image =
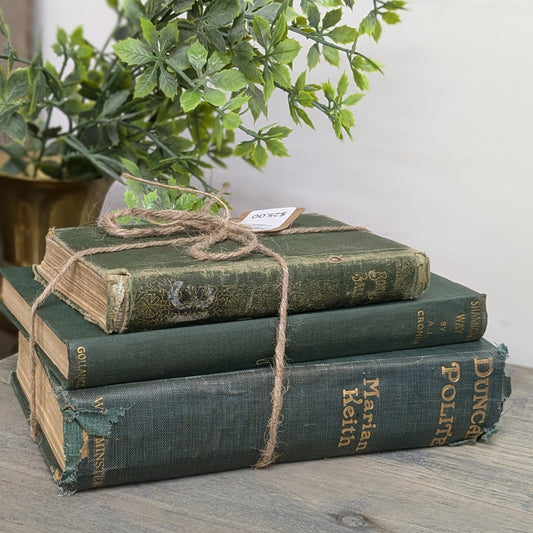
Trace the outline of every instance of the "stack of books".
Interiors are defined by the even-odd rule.
[[[200,261],[190,258],[186,246],[147,248],[85,256],[63,275],[52,295],[36,310],[34,335],[38,357],[33,375],[28,339],[32,303],[71,255],[84,248],[110,246],[124,241],[97,227],[50,230],[44,259],[38,266],[4,268],[1,295],[5,311],[19,328],[19,356],[12,382],[21,405],[28,411],[30,399],[38,425],[38,442],[62,494],[97,487],[222,471],[256,465],[261,453],[272,408],[273,373],[272,362],[278,322],[280,267],[272,258],[256,253],[228,261]],[[506,349],[482,339],[487,323],[486,296],[430,272],[427,255],[366,231],[260,236],[260,242],[283,257],[289,267],[289,313],[285,351],[287,362],[282,411],[276,444],[276,463],[483,440],[494,430],[511,385],[504,371]],[[338,226],[340,222],[318,215],[301,215],[294,226]],[[234,242],[221,243],[222,250],[234,250]]]

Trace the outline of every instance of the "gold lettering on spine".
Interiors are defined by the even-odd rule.
[[[355,446],[355,453],[364,450],[367,446],[368,442],[372,435],[372,431],[377,427],[374,418],[375,398],[379,398],[380,394],[379,387],[379,378],[372,379],[363,379],[364,391],[361,399],[358,388],[348,389],[343,389],[343,405],[341,426],[338,447],[342,447],[350,445],[355,442],[357,429],[360,425],[360,434]]]
[[[352,276],[352,280],[354,283],[354,294],[356,298],[361,299],[365,296],[365,283],[368,278],[368,273],[358,273]]]
[[[370,292],[368,296],[370,300],[375,300],[382,297],[386,293],[387,289],[387,280],[388,276],[386,271],[371,271],[367,274],[369,279],[374,282],[374,290]]]
[[[489,378],[493,371],[493,362],[492,358],[484,358],[482,359],[474,358],[474,370],[476,375],[479,379],[474,382],[472,402],[472,413],[470,419],[470,424],[465,436],[466,440],[476,439],[483,434],[484,429],[479,425],[485,423],[490,387],[490,382]]]
[[[82,346],[77,347],[77,375],[75,388],[85,388],[86,384],[87,370],[87,360],[86,349]]]
[[[466,341],[478,339],[482,324],[481,305],[480,300],[470,301],[470,326],[466,337]]]
[[[372,301],[380,299],[387,292],[388,274],[386,271],[378,271],[373,270],[354,274],[351,278],[354,283],[354,296],[358,299]]]
[[[361,434],[356,447],[356,452],[363,451],[367,446],[372,435],[372,431],[378,426],[374,422],[374,410],[375,404],[373,400],[368,399],[374,397],[379,398],[380,394],[379,388],[379,378],[373,379],[364,379],[363,383],[365,388],[363,394],[364,398],[363,411],[363,423],[361,427]]]
[[[445,376],[448,382],[442,387],[440,394],[440,405],[438,425],[434,433],[430,446],[444,445],[452,436],[454,417],[456,390],[455,384],[459,382],[461,374],[460,365],[454,361],[448,367],[444,366],[441,367],[441,375]]]
[[[466,318],[466,316],[463,312],[463,314],[456,315],[455,319],[455,323],[454,332],[461,335],[464,334],[465,330]]]
[[[358,421],[355,417],[356,410],[354,406],[361,404],[363,400],[359,396],[359,392],[357,388],[349,390],[343,388],[343,418],[341,424],[341,433],[338,444],[338,447],[343,447],[348,445],[355,439],[354,435]]]
[[[103,484],[105,477],[105,462],[106,446],[107,442],[106,437],[95,437],[94,442],[94,456],[93,465],[94,469],[93,482],[93,486],[97,487]],[[93,405],[95,409],[104,410],[104,400],[102,396],[93,401]]]
[[[415,336],[413,343],[414,345],[419,344],[423,337],[424,331],[425,315],[424,311],[421,309],[417,311],[416,329],[416,333]]]

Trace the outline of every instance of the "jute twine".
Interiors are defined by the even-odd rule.
[[[199,213],[171,210],[156,211],[139,208],[120,209],[106,214],[99,223],[110,235],[124,238],[141,237],[158,237],[177,234],[181,235],[169,239],[132,242],[112,246],[87,248],[74,253],[51,280],[32,305],[29,338],[31,365],[30,400],[30,427],[32,438],[37,440],[36,389],[36,345],[35,334],[37,309],[56,288],[63,277],[73,266],[84,257],[101,253],[108,253],[134,249],[171,246],[189,244],[188,254],[199,261],[221,261],[234,259],[253,253],[260,253],[274,259],[279,265],[281,272],[280,303],[278,309],[278,322],[273,362],[274,383],[271,393],[271,412],[265,434],[265,445],[255,466],[259,468],[265,467],[276,461],[278,455],[276,451],[283,404],[283,396],[286,390],[285,378],[287,367],[285,352],[289,294],[289,268],[283,257],[259,242],[258,235],[248,227],[231,220],[229,210],[220,197],[226,189],[226,184],[217,194],[147,181],[124,173],[123,178],[184,192],[199,194],[208,198],[203,210]],[[270,235],[355,231],[368,231],[362,226],[344,226],[299,228],[289,228]],[[210,252],[211,246],[227,240],[237,242],[241,246],[232,252]],[[149,225],[141,227],[121,226],[117,219],[126,216],[145,220]],[[214,203],[220,203],[224,216],[212,215],[207,212]]]

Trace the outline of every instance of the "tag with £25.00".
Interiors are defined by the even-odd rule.
[[[263,209],[251,211],[240,216],[236,221],[251,228],[253,232],[274,232],[283,230],[290,226],[303,212],[305,208],[297,207],[286,207],[282,208],[277,208]]]

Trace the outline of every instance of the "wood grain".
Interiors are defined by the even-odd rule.
[[[527,441],[532,432],[531,395],[533,388],[533,369],[509,366],[513,381],[513,392],[504,409],[498,432],[485,444],[413,450],[274,466],[262,471],[252,469],[82,492],[70,497],[58,497],[56,488],[35,444],[30,440],[28,427],[7,380],[16,358],[10,357],[0,362],[0,530],[8,532],[88,531],[141,532],[181,531],[190,532],[383,532],[484,532],[527,533],[533,531],[533,472],[531,448]]]

